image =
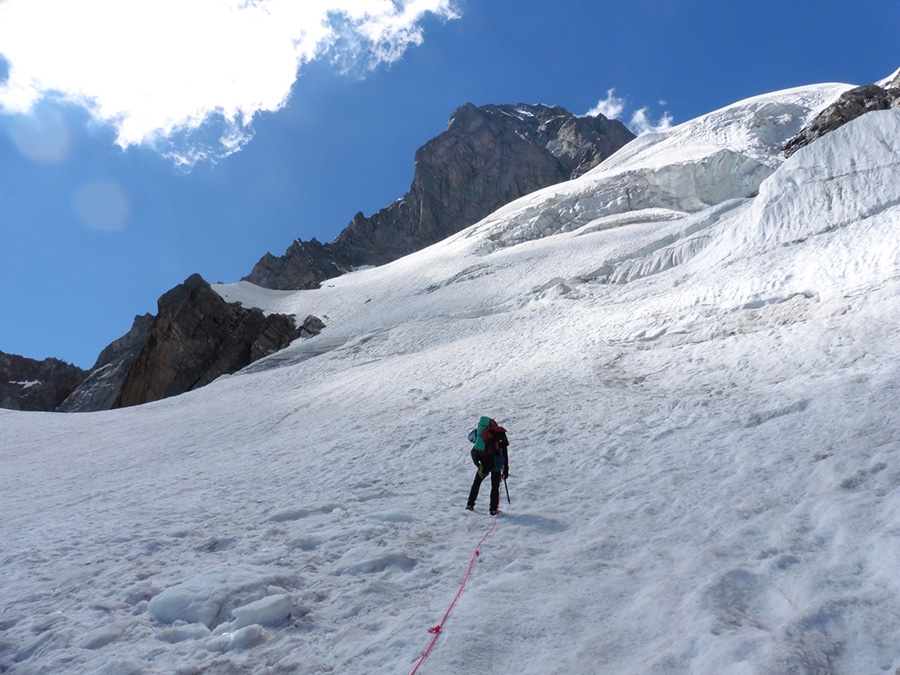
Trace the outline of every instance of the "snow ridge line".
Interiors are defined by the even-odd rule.
[[[444,615],[440,624],[428,629],[428,632],[434,634],[434,636],[420,659],[409,675],[415,675],[422,664],[430,653],[442,631],[444,625],[467,583],[475,561],[480,555],[480,547],[496,527],[499,516],[499,510],[494,518],[493,524],[477,544],[466,573],[460,587],[450,605]]]

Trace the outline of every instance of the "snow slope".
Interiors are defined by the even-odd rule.
[[[897,325],[900,314],[900,111],[869,113],[782,162],[776,149],[847,86],[826,84],[747,100],[631,145],[581,179],[527,196],[445,242],[386,266],[345,275],[312,292],[276,293],[245,283],[216,287],[224,297],[273,311],[320,315],[328,326],[322,333],[188,395],[125,410],[71,415],[0,412],[0,673],[408,673],[414,668],[459,587],[475,546],[492,523],[483,493],[474,514],[462,510],[473,474],[465,436],[480,414],[491,414],[508,428],[511,442],[511,498],[421,673],[892,673],[900,667],[900,400]]]

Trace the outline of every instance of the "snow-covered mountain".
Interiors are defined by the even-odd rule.
[[[558,106],[517,104],[476,106],[469,103],[458,108],[449,119],[446,130],[415,151],[413,183],[401,198],[367,218],[361,211],[335,239],[328,243],[294,241],[283,256],[264,255],[245,280],[269,289],[290,290],[318,288],[323,281],[340,275],[346,270],[390,262],[442,240],[485,217],[499,207],[533,191],[586,173],[636,137],[620,121],[600,115],[577,116]]]
[[[756,97],[634,142],[584,176],[522,198],[451,238],[390,264],[345,275],[307,292],[268,291],[244,282],[215,287],[224,298],[273,312],[322,317],[327,327],[319,334],[189,394],[133,408],[77,416],[0,411],[0,671],[7,673],[400,673],[413,671],[462,583],[476,546],[492,525],[484,493],[474,514],[463,509],[473,473],[465,434],[482,414],[506,425],[511,442],[510,502],[485,541],[466,586],[419,673],[893,673],[900,668],[900,387],[900,153],[900,110],[871,111],[783,160],[781,147],[849,85],[818,85]]]

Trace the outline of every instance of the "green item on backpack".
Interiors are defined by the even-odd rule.
[[[486,416],[482,416],[479,420],[476,439],[473,448],[473,452],[481,454],[486,451],[484,439],[483,439],[482,435],[484,431],[490,424],[490,418]]]

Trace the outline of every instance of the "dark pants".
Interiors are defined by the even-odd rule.
[[[497,511],[499,504],[501,471],[490,471],[491,482],[490,505],[490,511]],[[467,506],[474,507],[482,481],[486,478],[487,474],[476,473],[469,495]]]

